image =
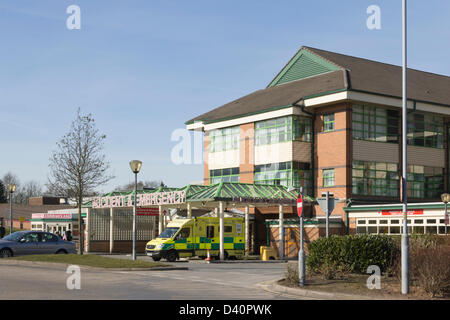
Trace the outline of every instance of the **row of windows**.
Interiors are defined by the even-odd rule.
[[[279,163],[255,166],[254,173],[254,180],[255,184],[265,184],[291,186],[298,188],[303,187],[305,194],[311,194],[312,188],[312,175],[309,163],[293,162],[283,162]],[[210,170],[210,183],[213,184],[223,182],[239,182],[239,168],[228,168],[226,169]]]
[[[254,178],[255,184],[268,184],[288,186],[292,186],[295,188],[303,187],[304,194],[311,194],[312,190],[312,174],[309,163],[295,162],[286,162],[255,166],[255,171]]]
[[[394,143],[398,143],[400,134],[400,112],[396,110],[391,110],[378,107],[363,105],[353,105],[352,120],[352,124],[353,138],[364,140]],[[444,118],[436,115],[415,112],[408,114],[407,133],[407,141],[408,145],[429,147],[436,148],[443,148],[444,136]]]
[[[398,143],[400,134],[400,112],[379,107],[363,105],[353,105],[352,124],[353,138],[363,140],[393,143]],[[295,116],[287,116],[255,123],[255,145],[265,145],[294,140],[298,141],[311,142],[312,130],[312,123],[310,118]],[[407,141],[408,145],[420,146],[436,148],[444,148],[444,118],[436,115],[415,112],[408,115]],[[214,152],[238,149],[240,131],[238,126],[210,131],[210,152]],[[335,131],[335,113],[323,115],[323,132]]]
[[[209,132],[210,144],[209,151],[213,153],[218,152],[230,150],[234,150],[239,148],[240,130],[239,126],[235,126],[233,127],[225,128],[213,130]]]
[[[264,145],[296,140],[294,141],[299,141],[310,142],[312,130],[311,127],[311,119],[297,116],[288,116],[279,118],[262,121],[255,123],[255,146]]]
[[[356,139],[385,142],[398,143],[398,137],[399,113],[398,111],[390,110],[368,106],[354,105],[352,114],[353,120],[352,126],[353,132],[353,137]]]
[[[408,115],[407,134],[407,143],[410,145],[438,148],[443,148],[444,124],[443,117],[427,114],[414,113]]]
[[[358,195],[388,196],[395,197],[399,195],[399,178],[398,165],[394,163],[366,162],[359,161],[353,161],[353,167],[352,174],[353,194]],[[444,187],[444,168],[429,167],[414,165],[408,165],[407,171],[408,191],[408,197],[419,198],[435,198],[440,196]]]
[[[218,169],[214,170],[210,170],[210,183],[213,184],[219,183],[223,181],[224,182],[239,182],[239,177],[240,171],[238,166],[234,168]]]
[[[358,219],[357,223],[356,232],[359,234],[401,234],[403,230],[402,221],[399,219],[380,219],[366,220]],[[444,219],[414,219],[412,220],[408,219],[408,233],[413,234],[446,234],[445,230]],[[447,234],[450,234],[450,228],[447,228]]]
[[[363,195],[386,196],[394,197],[398,196],[399,189],[399,181],[398,168],[397,164],[393,163],[368,162],[358,161],[354,161],[353,164],[352,176],[353,194],[358,195]]]

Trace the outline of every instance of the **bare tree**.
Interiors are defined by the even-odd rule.
[[[157,180],[153,181],[147,180],[145,181],[138,181],[137,186],[137,190],[141,190],[144,188],[157,188],[161,186],[165,186],[165,184],[161,181]],[[117,186],[114,191],[121,191],[126,192],[135,190],[134,189],[134,181],[133,181],[121,186]]]
[[[16,185],[16,189],[14,193],[14,195],[12,199],[14,204],[15,203],[22,203],[23,199],[21,192],[21,184],[19,179],[17,175],[9,171],[3,176],[2,180],[5,186],[5,196],[9,199],[8,184],[12,184]]]
[[[103,141],[107,136],[101,135],[95,125],[94,120],[91,114],[85,115],[81,115],[79,108],[76,118],[71,125],[70,131],[63,136],[57,143],[57,150],[53,152],[49,165],[50,169],[50,175],[48,179],[47,189],[56,194],[75,198],[78,208],[79,254],[83,254],[83,233],[81,213],[81,208],[83,201],[83,197],[87,194],[92,193],[94,189],[108,182],[114,176],[108,175],[109,165],[105,160],[105,156],[102,152],[104,147]]]

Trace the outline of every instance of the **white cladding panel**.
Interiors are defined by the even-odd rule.
[[[293,141],[286,142],[273,144],[255,146],[255,165],[274,163],[285,162],[293,160]]]
[[[219,152],[208,153],[208,166],[210,170],[218,169],[231,168],[239,167],[239,162],[240,156],[239,149],[235,149],[237,150],[230,150]]]

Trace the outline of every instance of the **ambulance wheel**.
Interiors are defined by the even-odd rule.
[[[229,258],[228,252],[226,251],[224,251],[224,260],[228,260]]]
[[[178,256],[177,252],[174,250],[171,251],[170,250],[166,257],[167,261],[171,262],[175,262],[177,260]]]
[[[153,261],[157,261],[155,262],[160,261],[161,257],[152,257]]]

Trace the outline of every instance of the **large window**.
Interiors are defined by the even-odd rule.
[[[362,105],[353,105],[353,111],[352,113],[353,121],[352,125],[353,137],[355,139],[384,142],[398,143],[399,131],[399,112],[394,110],[390,110],[382,108]]]
[[[353,164],[352,176],[353,192],[354,195],[361,195],[384,196],[394,197],[398,196],[399,184],[398,166],[394,163],[368,162],[358,161],[354,161]]]
[[[296,188],[303,187],[305,194],[311,195],[312,177],[310,165],[309,163],[295,162],[283,162],[281,163],[277,163],[255,166],[255,171],[254,178],[255,184],[268,184],[288,186],[292,186]]]
[[[444,181],[443,168],[427,167],[416,165],[408,165],[407,171],[408,189],[408,197],[419,198],[439,198],[444,189]]]
[[[240,129],[238,125],[233,127],[225,128],[213,130],[209,132],[210,142],[209,152],[219,152],[223,151],[239,149]]]
[[[262,121],[255,123],[255,145],[262,145],[271,144],[295,140],[309,142],[311,141],[311,119],[297,116],[288,116],[279,118]]]
[[[210,170],[210,184],[214,184],[222,182],[239,182],[239,167],[235,167],[237,168],[230,168],[222,169]]]
[[[429,114],[423,114],[415,112],[408,115],[408,128],[407,139],[409,145],[429,147],[436,148],[443,148],[444,121],[442,117]]]
[[[330,187],[335,185],[335,173],[334,169],[326,169],[324,170],[323,171],[323,187]]]

